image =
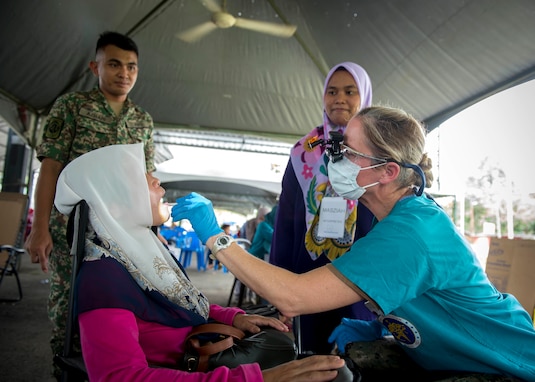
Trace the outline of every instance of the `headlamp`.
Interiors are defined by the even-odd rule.
[[[319,145],[325,147],[327,155],[333,163],[337,162],[343,158],[343,153],[341,149],[341,144],[343,140],[343,133],[332,131],[328,134],[330,134],[331,139],[326,140],[315,137],[309,140],[308,144],[311,149]]]

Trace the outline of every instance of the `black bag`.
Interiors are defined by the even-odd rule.
[[[284,333],[270,327],[263,327],[261,332],[247,336],[243,331],[229,325],[218,323],[210,323],[195,327],[186,340],[186,351],[184,356],[183,369],[189,371],[210,371],[220,366],[226,366],[231,368],[250,363],[258,363],[261,369],[266,369],[297,359],[297,349],[291,337]]]

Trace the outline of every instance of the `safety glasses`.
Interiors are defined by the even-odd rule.
[[[388,159],[373,157],[375,156],[368,155],[355,150],[344,144],[339,145],[341,149],[341,153],[348,159],[353,162],[360,158],[365,158],[376,161],[382,163],[386,163]]]

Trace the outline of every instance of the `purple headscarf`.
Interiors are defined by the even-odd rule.
[[[359,90],[360,96],[360,105],[359,110],[371,106],[372,102],[372,88],[371,81],[367,73],[360,65],[350,62],[343,62],[336,65],[331,68],[326,77],[324,84],[324,96],[329,82],[334,72],[340,68],[344,68],[348,72],[351,74],[355,81]]]

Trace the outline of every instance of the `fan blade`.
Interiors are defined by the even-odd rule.
[[[179,39],[185,42],[191,43],[196,41],[200,39],[214,30],[218,28],[212,21],[208,21],[203,23],[184,31],[177,33],[175,36]]]
[[[214,0],[199,0],[200,3],[207,9],[212,13],[219,12],[223,11],[222,10],[221,6]]]
[[[293,25],[281,24],[249,19],[240,18],[236,18],[236,22],[234,26],[263,33],[286,38],[291,37],[296,31],[297,27]]]

